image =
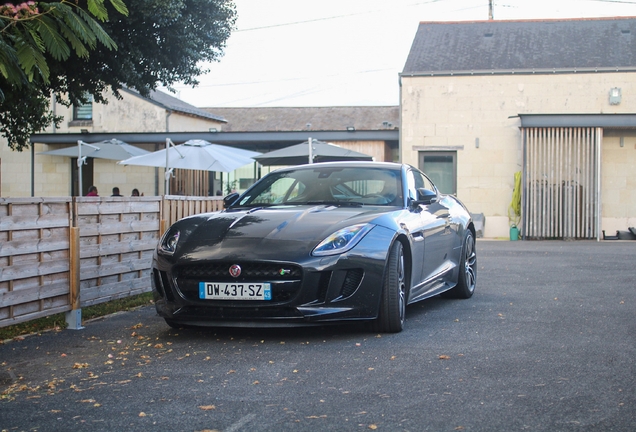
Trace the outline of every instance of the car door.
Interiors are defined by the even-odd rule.
[[[416,203],[419,216],[420,230],[423,236],[423,252],[422,259],[414,254],[413,277],[418,277],[418,282],[413,284],[411,299],[423,296],[429,292],[437,289],[452,268],[452,252],[455,235],[452,230],[449,218],[449,210],[433,183],[422,173],[416,170],[412,170],[408,173],[409,195],[411,202],[417,202],[422,195],[421,190],[429,191],[434,197],[430,202]]]

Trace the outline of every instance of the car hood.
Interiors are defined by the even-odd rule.
[[[255,259],[296,261],[300,258],[309,256],[317,244],[339,229],[355,224],[372,222],[391,210],[384,207],[340,207],[320,205],[316,206],[281,206],[249,209],[229,210],[216,213],[200,215],[181,220],[173,227],[180,230],[181,236],[175,256],[182,260],[207,260],[216,259],[239,260]]]

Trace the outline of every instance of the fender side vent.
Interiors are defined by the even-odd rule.
[[[351,296],[357,289],[360,285],[363,275],[363,269],[354,269],[352,270],[348,270],[344,281],[342,287],[341,291],[341,295],[343,298]]]

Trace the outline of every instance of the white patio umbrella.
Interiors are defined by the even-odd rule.
[[[158,167],[165,167],[165,190],[168,195],[169,178],[175,168],[210,171],[229,172],[256,161],[252,158],[261,154],[261,153],[211,143],[204,140],[189,140],[177,146],[167,137],[165,149],[120,161],[119,164]]]
[[[372,161],[373,157],[369,155],[341,147],[334,144],[321,141],[310,138],[307,141],[277,150],[254,157],[260,164],[265,166],[280,165],[297,165],[310,163],[333,161],[353,161],[357,160],[366,161]]]
[[[79,140],[77,146],[70,147],[37,153],[41,155],[68,156],[69,157],[87,157],[99,159],[122,160],[132,157],[150,153],[150,152],[139,148],[117,139],[112,139],[91,143],[89,143]]]
[[[85,163],[87,157],[98,159],[118,160],[119,161],[130,158],[132,156],[140,156],[151,152],[144,150],[117,139],[112,139],[91,143],[87,143],[79,139],[76,146],[53,150],[37,153],[40,155],[49,155],[58,156],[77,157],[79,192],[81,196],[82,193],[82,171],[81,167]]]

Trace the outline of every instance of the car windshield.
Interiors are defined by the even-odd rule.
[[[235,205],[246,206],[295,205],[308,204],[352,205],[370,205],[393,206],[402,204],[402,191],[400,171],[395,169],[380,168],[365,167],[328,167],[304,168],[290,171],[274,172],[265,177],[244,194]]]

